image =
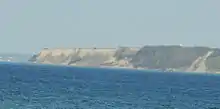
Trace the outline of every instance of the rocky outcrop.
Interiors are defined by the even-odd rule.
[[[28,61],[39,63],[60,64],[66,65],[85,66],[91,66],[112,67],[123,67],[127,68],[150,69],[156,69],[164,71],[177,71],[200,72],[216,72],[220,71],[220,65],[219,67],[220,59],[220,49],[215,48],[203,47],[193,47],[171,46],[145,46],[141,48],[120,47],[118,48],[85,48],[63,49],[43,49],[40,53],[33,56]]]

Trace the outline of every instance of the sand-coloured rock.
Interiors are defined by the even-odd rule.
[[[119,65],[126,66],[139,49],[140,48],[133,48],[121,47],[119,48],[83,48],[63,49],[46,49],[42,50],[39,54],[33,56],[30,60],[30,61],[40,63],[63,64],[66,65],[87,66],[98,66],[113,65],[111,66]]]

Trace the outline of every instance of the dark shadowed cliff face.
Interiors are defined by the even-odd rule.
[[[117,48],[119,49],[115,52],[114,57],[116,57],[116,60],[119,60],[127,58],[127,59],[131,59],[136,55],[137,51],[138,50],[132,50],[128,47],[119,47],[121,48]]]
[[[201,47],[200,48],[198,47],[193,48],[176,46],[145,46],[139,51],[133,59],[132,62],[135,66],[153,68],[153,69],[162,68],[173,68],[188,67],[200,56],[202,56],[206,54],[209,50],[209,48]]]
[[[131,61],[134,67],[143,67],[151,69],[169,69],[167,68],[178,69],[187,70],[188,68],[188,71],[194,71],[200,67],[203,67],[203,71],[210,70],[214,68],[216,69],[220,67],[217,67],[219,62],[220,62],[220,55],[219,49],[214,49],[206,47],[190,47],[172,46],[146,46],[144,47],[138,51],[135,57],[133,57],[132,61]],[[202,64],[205,63],[205,66]],[[210,52],[210,54],[207,53]],[[205,56],[208,55],[210,56]],[[219,60],[216,59],[218,59],[219,57]]]

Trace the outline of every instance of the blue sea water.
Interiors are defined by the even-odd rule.
[[[172,73],[164,73],[149,71],[143,71],[119,69],[106,69],[94,68],[72,67],[30,64],[8,63],[0,63],[0,70],[1,74],[0,79],[0,109],[218,109],[220,106],[220,75],[206,74]]]

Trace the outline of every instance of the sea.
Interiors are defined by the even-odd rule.
[[[164,72],[141,70],[118,69],[104,68],[81,67],[48,65],[33,64],[27,63],[20,63],[0,62],[0,109],[220,109],[220,77],[218,74],[198,73],[168,72]]]

